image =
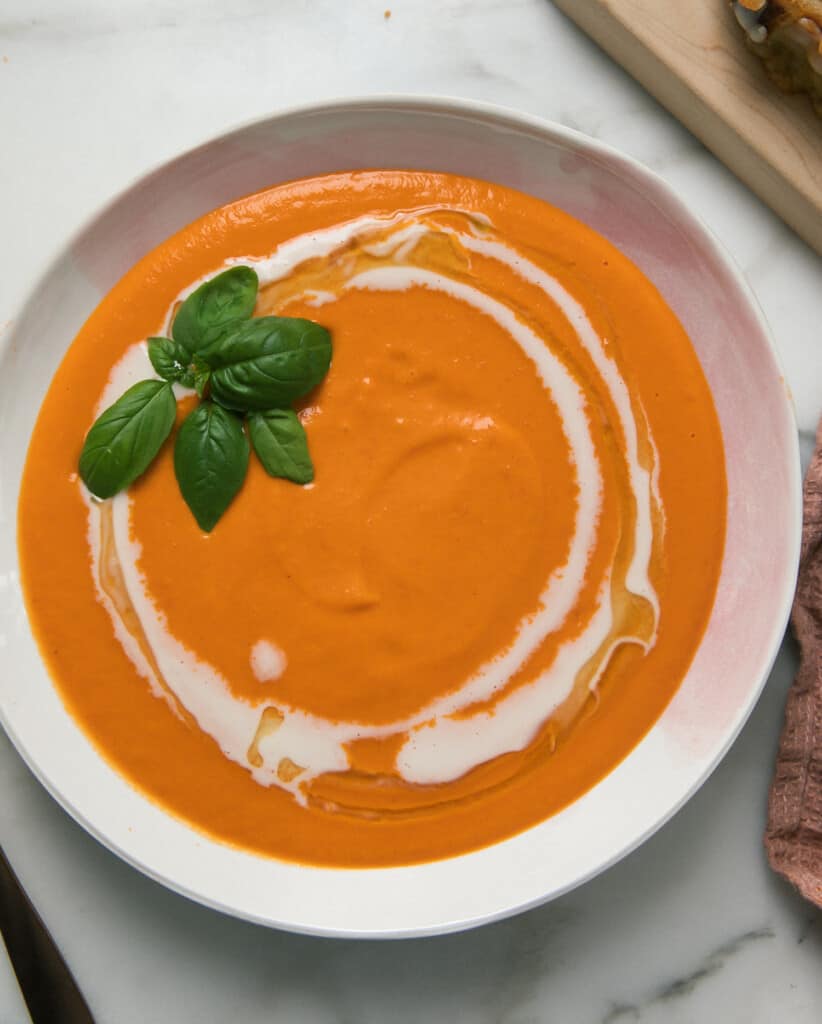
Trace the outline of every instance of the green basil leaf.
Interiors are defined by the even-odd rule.
[[[153,367],[159,376],[170,382],[179,382],[188,387],[193,386],[193,374],[189,371],[190,355],[183,345],[171,339],[162,337],[148,338],[148,354]]]
[[[165,381],[147,380],[134,385],[98,417],[88,433],[79,460],[80,476],[89,490],[100,499],[108,498],[127,487],[148,468],[171,431],[176,415],[176,402],[171,385]]]
[[[249,267],[238,266],[218,274],[197,288],[181,305],[175,317],[172,327],[172,338],[185,348],[190,356],[197,352],[201,352],[218,338],[227,325],[247,320],[253,312],[257,297],[258,281],[256,272]]]
[[[253,412],[248,418],[248,426],[251,443],[266,471],[271,476],[284,478],[300,484],[305,484],[314,480],[314,468],[309,452],[305,431],[295,412],[290,409],[276,409],[263,412]]]
[[[212,402],[204,401],[184,421],[177,435],[174,453],[175,472],[181,492],[201,529],[207,532],[212,530],[241,487],[246,474],[249,456],[249,443],[237,416]]]
[[[244,411],[262,410],[290,405],[292,401],[316,387],[328,371],[332,353],[331,337],[327,330],[312,321],[295,318],[264,317],[246,321],[236,326],[207,355],[212,368],[211,393],[216,400],[228,408]]]

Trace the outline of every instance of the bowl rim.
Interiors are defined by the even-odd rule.
[[[497,126],[524,129],[543,138],[582,149],[588,158],[601,157],[622,170],[632,181],[661,193],[681,224],[705,240],[712,255],[731,276],[757,322],[776,368],[785,382],[784,365],[765,314],[739,265],[712,229],[686,205],[671,185],[659,174],[617,148],[578,131],[543,117],[498,104],[444,94],[398,92],[355,95],[290,105],[260,117],[245,119],[159,162],[134,177],[82,220],[38,265],[45,269],[31,279],[21,298],[11,306],[10,324],[16,323],[49,270],[72,252],[77,242],[112,209],[174,164],[257,127],[300,117],[335,115],[372,110],[479,118]],[[172,879],[140,860],[92,821],[66,797],[29,752],[11,724],[4,701],[0,700],[0,723],[25,764],[56,802],[91,836],[130,865],[167,888],[204,906],[251,922],[298,934],[351,939],[401,939],[454,933],[517,915],[553,900],[595,878],[625,858],[665,825],[701,788],[727,754],[757,704],[775,663],[789,619],[799,566],[802,523],[802,479],[798,431],[793,401],[786,383],[784,409],[793,428],[785,459],[790,485],[790,560],[783,577],[782,591],[774,602],[773,624],[757,682],[738,711],[720,747],[704,765],[686,792],[629,842],[621,844],[610,857],[567,884],[504,908],[459,919],[441,921],[435,926],[385,928],[380,930],[339,927],[317,927],[245,911]],[[395,873],[442,862],[436,861],[397,867],[330,869],[356,872]],[[0,358],[6,353],[14,328],[0,337]],[[298,865],[305,871],[323,870],[311,865]],[[476,850],[446,860],[475,855]],[[137,791],[142,800],[152,801]]]

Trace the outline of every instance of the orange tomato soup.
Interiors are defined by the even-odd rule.
[[[612,244],[558,209],[507,188],[452,175],[364,170],[290,183],[238,200],[193,223],[143,258],[106,296],[68,350],[45,399],[29,449],[19,507],[19,546],[28,612],[46,664],[68,709],[103,756],[150,798],[212,837],[262,854],[319,865],[398,865],[456,855],[503,839],[545,819],[579,797],[627,755],[662,713],[688,668],[710,613],[722,558],[726,502],[723,447],[711,395],[687,335],[651,283]],[[261,282],[255,315],[302,316],[331,330],[334,360],[324,383],[298,405],[317,475],[307,487],[268,477],[254,457],[240,493],[210,535],[200,530],[177,490],[172,436],[148,471],[128,491],[104,503],[91,500],[77,476],[78,454],[108,386],[152,376],[144,339],[167,333],[174,308],[195,283],[237,263],[256,267]],[[180,392],[177,423],[194,400]]]

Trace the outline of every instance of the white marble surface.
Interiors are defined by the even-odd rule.
[[[76,826],[37,784],[5,738],[0,736],[0,840],[68,959],[101,1024],[298,1021],[302,1024],[402,1024],[419,1021],[482,1024],[547,1024],[551,1022],[809,1024],[822,1020],[822,917],[769,872],[761,847],[766,795],[786,690],[795,669],[795,650],[787,643],[763,697],[731,753],[697,796],[653,840],[599,879],[547,907],[461,936],[383,944],[311,939],[269,931],[220,916],[173,895],[121,863]],[[0,331],[49,255],[105,200],[152,166],[239,121],[314,99],[379,92],[427,92],[484,99],[542,115],[610,142],[654,168],[679,190],[741,263],[772,324],[797,406],[805,462],[822,401],[822,342],[819,324],[822,262],[662,109],[544,0],[233,0],[0,0],[0,260]],[[0,1024],[27,1020],[10,968],[0,962]]]

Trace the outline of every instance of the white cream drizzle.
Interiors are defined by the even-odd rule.
[[[396,292],[421,287],[438,290],[490,317],[511,336],[534,363],[558,414],[573,457],[578,491],[574,533],[565,564],[550,575],[536,611],[521,622],[511,645],[451,693],[435,700],[409,718],[382,726],[331,721],[278,702],[282,723],[258,738],[262,710],[275,704],[252,705],[232,695],[227,680],[174,637],[162,612],[156,607],[138,566],[141,550],[130,529],[131,500],[127,491],[112,500],[114,542],[127,591],[166,686],[202,729],[216,740],[226,756],[244,766],[260,784],[283,786],[304,802],[303,784],[321,774],[348,768],[345,745],[357,739],[408,733],[395,765],[404,780],[424,784],[451,781],[488,759],[526,747],[547,718],[569,698],[580,669],[604,646],[613,628],[610,573],[601,579],[595,611],[582,632],[560,646],[551,665],[532,681],[499,698],[491,711],[465,712],[474,704],[491,699],[550,634],[560,629],[577,603],[596,538],[604,488],[584,392],[563,363],[510,306],[461,280],[407,263],[419,241],[430,232],[450,235],[465,250],[503,263],[541,291],[556,305],[571,326],[611,396],[624,438],[627,475],[636,510],[632,555],[626,577],[627,589],[649,602],[656,626],[659,608],[649,571],[654,536],[653,505],[660,509],[655,464],[651,472],[640,463],[636,423],[629,390],[582,307],[557,280],[507,245],[482,235],[488,219],[465,211],[426,209],[389,217],[364,217],[284,242],[266,260],[236,259],[227,263],[253,265],[263,285],[282,279],[307,260],[329,255],[352,239],[383,232],[413,215],[414,221],[362,247],[372,255],[392,258],[393,264],[357,273],[343,287]],[[100,505],[86,494],[89,511],[89,540],[99,596],[113,620],[116,638],[157,695],[168,696],[100,584]],[[106,407],[129,385],[152,374],[144,342],[133,346],[113,369],[97,409]],[[472,223],[470,231],[419,222],[418,217],[437,212],[464,213]],[[283,758],[301,767],[299,776],[285,781],[276,771]],[[308,301],[319,306],[334,299],[332,293],[312,291]],[[271,650],[285,661],[287,654],[272,647],[259,660],[272,666]],[[258,739],[259,764],[249,763],[249,747]],[[643,641],[631,636],[615,640],[608,651],[622,643]],[[607,664],[607,656],[589,687],[594,688]],[[200,285],[202,278],[180,295],[181,299]]]

